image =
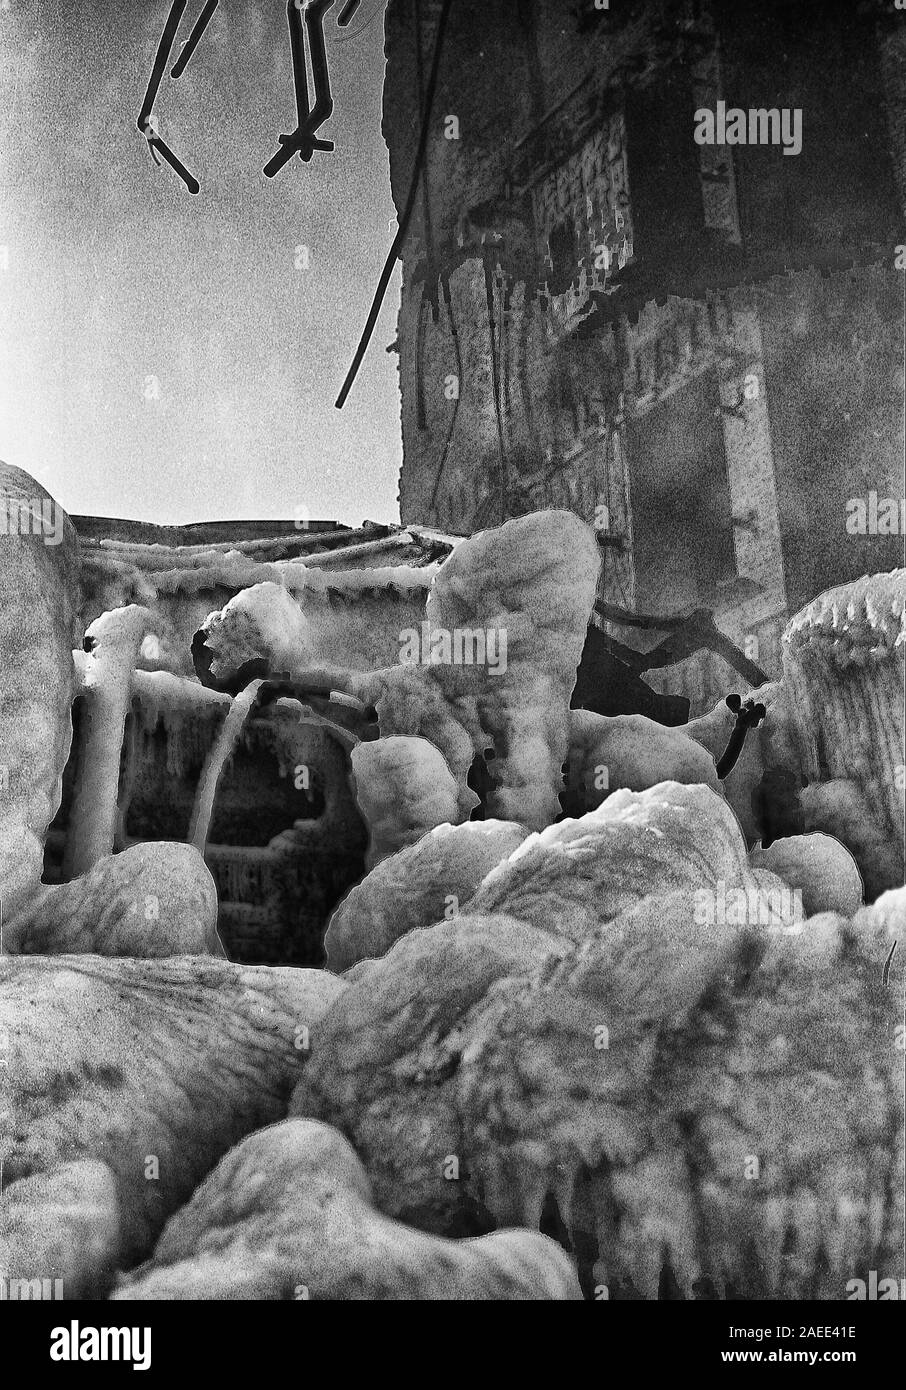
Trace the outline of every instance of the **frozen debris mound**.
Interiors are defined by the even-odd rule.
[[[334,976],[312,970],[239,966],[201,957],[148,962],[87,957],[6,957],[0,958],[0,1049],[8,1065],[0,1066],[0,1112],[12,1117],[0,1134],[5,1196],[17,1205],[21,1237],[16,1248],[32,1251],[43,1227],[41,1193],[62,1167],[87,1160],[107,1165],[115,1180],[120,1216],[115,1258],[122,1268],[147,1255],[163,1225],[228,1149],[253,1130],[283,1117],[321,1015],[346,986]],[[78,1251],[53,1255],[65,1267],[78,1264]],[[83,1209],[90,1209],[94,1199],[85,1195]],[[16,1267],[0,1272],[19,1278]]]
[[[0,508],[7,532],[0,537],[0,891],[5,919],[19,910],[40,884],[45,833],[60,805],[63,772],[71,743],[70,709],[74,683],[72,649],[77,640],[76,617],[78,606],[78,541],[70,520],[49,494],[27,474],[0,461]]]
[[[410,846],[385,859],[354,887],[333,913],[325,938],[328,968],[340,973],[366,958],[383,956],[396,940],[411,931],[455,916],[489,872],[521,844],[528,833],[515,823],[492,820],[439,825]]]
[[[580,818],[565,820],[533,835],[488,875],[464,910],[482,914],[503,912],[578,942],[599,925],[652,895],[667,895],[679,888],[716,892],[729,885],[750,891],[758,887],[745,858],[745,846],[733,813],[723,800],[707,787],[664,782],[640,794],[616,791],[596,810]]]
[[[221,611],[210,614],[203,625],[204,643],[211,655],[211,671],[216,677],[232,676],[248,663],[266,656],[273,674],[290,675],[296,670],[312,664],[313,650],[310,628],[299,604],[290,592],[280,583],[264,582],[245,589],[233,597]]]
[[[452,1241],[408,1228],[377,1211],[368,1176],[348,1141],[336,1130],[311,1121],[291,1120],[265,1128],[231,1150],[164,1230],[152,1259],[124,1280],[113,1297],[119,1300],[294,1300],[580,1300],[581,1291],[570,1259],[555,1242],[535,1232],[507,1229],[477,1239]]]
[[[79,1300],[100,1297],[112,1282],[119,1253],[121,1220],[116,1180],[108,1164],[86,1158],[17,1180],[0,1195],[0,1279],[19,1282],[31,1290],[34,1280],[44,1296]],[[52,1292],[44,1293],[45,1281],[49,1281]]]
[[[463,802],[456,782],[441,752],[425,738],[390,736],[375,741],[357,744],[350,755],[357,802],[370,834],[365,866],[371,870],[384,859],[415,843],[428,831],[441,824],[460,822],[478,802],[478,797],[467,791]]]
[[[102,858],[90,871],[70,883],[41,887],[24,910],[4,926],[3,947],[10,954],[49,955],[86,954],[135,957],[142,959],[195,955],[225,956],[217,930],[218,903],[215,883],[201,856],[189,845],[171,842],[139,843],[119,854]]]
[[[676,1287],[688,1298],[703,1280],[720,1296],[843,1299],[847,1280],[864,1267],[902,1274],[903,1058],[893,1041],[902,998],[906,889],[850,918],[827,913],[804,921],[785,910],[791,889],[767,871],[747,868],[744,843],[725,804],[706,788],[668,787],[637,795],[618,793],[593,814],[532,837],[491,874],[458,919],[408,933],[382,958],[360,964],[320,1025],[317,1047],[295,1093],[290,1111],[334,1124],[349,1136],[369,1172],[379,1205],[388,1215],[440,1234],[472,1233],[504,1224],[565,1233],[587,1292],[604,1284],[614,1294],[655,1298]],[[889,981],[884,966],[899,938]],[[460,1181],[445,1178],[453,1157]]]
[[[847,917],[854,915],[862,905],[862,881],[854,858],[839,841],[825,834],[815,833],[777,839],[765,850],[760,844],[750,852],[749,860],[753,867],[770,870],[793,888],[801,891],[804,911],[810,917],[826,911],[835,912]]]
[[[215,681],[235,681],[242,674],[328,675],[335,687],[377,708],[382,736],[422,737],[434,743],[445,758],[460,791],[460,819],[472,763],[492,748],[496,753],[486,814],[538,829],[557,818],[562,766],[569,748],[569,703],[586,636],[600,562],[594,532],[570,512],[546,511],[526,515],[460,543],[435,574],[419,629],[400,634],[399,664],[376,672],[335,667],[321,647],[311,650],[299,626],[302,613],[279,585],[263,584],[239,596],[205,622],[203,646],[211,657],[210,674]]]
[[[425,692],[425,711],[418,728],[403,727],[411,717],[412,685],[393,673],[383,683],[375,676],[369,700],[378,708],[382,732],[419,733],[437,742],[458,779],[464,781],[472,759],[492,747],[496,753],[486,814],[537,829],[552,822],[559,813],[558,796],[569,745],[569,703],[587,632],[600,562],[594,532],[569,512],[549,511],[528,514],[462,542],[440,568],[425,607],[430,632],[450,635],[454,652],[456,634],[483,633],[487,659],[477,665],[442,659],[415,671]],[[462,742],[448,726],[452,723],[469,736],[468,765],[464,764]],[[439,694],[445,716],[432,733]],[[433,648],[443,655],[443,642]]]
[[[855,855],[870,897],[904,882],[906,830],[903,771],[906,765],[904,687],[906,672],[906,568],[866,578],[825,592],[791,621],[784,638],[783,709],[799,772],[807,784],[801,795],[806,830],[825,831],[841,840]]]
[[[568,787],[573,796],[583,804],[583,811],[594,810],[614,790],[642,791],[666,781],[705,785],[720,791],[714,756],[683,727],[666,727],[642,715],[602,716],[590,710],[570,710],[570,733]]]
[[[79,549],[74,528],[60,505],[28,475],[0,462],[0,512],[5,522],[0,541],[0,896],[4,951],[157,955],[203,951],[222,954],[212,916],[212,879],[200,858],[175,845],[147,845],[114,858],[123,735],[136,659],[154,619],[147,609],[133,605],[104,614],[89,626],[84,649],[76,621],[79,607]],[[77,693],[83,697],[82,737],[64,868],[68,884],[50,889],[41,884],[46,833],[60,806],[63,775],[72,742],[71,704]]]

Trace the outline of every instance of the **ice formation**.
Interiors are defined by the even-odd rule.
[[[724,803],[708,789],[668,785],[639,795],[619,793],[590,815],[530,838],[490,875],[458,919],[404,935],[383,958],[356,966],[347,989],[321,1021],[318,1048],[295,1093],[292,1110],[337,1125],[353,1140],[386,1213],[443,1234],[516,1223],[536,1228],[555,1214],[569,1230],[587,1281],[653,1298],[671,1282],[689,1296],[697,1281],[709,1279],[720,1295],[840,1298],[853,1268],[900,1268],[903,1153],[890,1139],[902,1130],[902,1062],[889,1042],[903,979],[882,982],[884,961],[906,926],[906,889],[881,908],[796,921],[783,911],[789,888],[773,875],[748,870],[743,839]],[[752,873],[758,910],[735,919],[721,909]],[[442,1164],[456,1153],[465,1181],[446,1183]],[[613,883],[616,866],[629,887]]]
[[[289,676],[314,664],[309,626],[299,605],[285,587],[277,583],[265,582],[241,590],[219,613],[211,614],[204,625],[204,641],[213,657],[212,670],[219,671],[227,657],[230,670],[237,670],[266,653],[272,674]]]
[[[765,811],[772,810],[774,794],[764,784],[788,783],[788,796],[804,831],[823,832],[841,842],[854,856],[869,899],[903,883],[906,872],[906,808],[903,770],[906,766],[906,569],[868,577],[825,591],[791,620],[783,637],[783,678],[750,694],[768,710],[763,724],[748,736],[738,764],[721,785],[752,846],[766,834]],[[717,759],[726,741],[734,718],[722,700],[712,713],[688,724],[688,733]]]
[[[122,833],[121,754],[126,719],[132,703],[136,662],[145,636],[155,625],[151,611],[136,604],[104,614],[89,626],[83,651],[78,633],[79,555],[76,534],[63,509],[29,475],[0,463],[0,486],[5,506],[42,505],[42,516],[54,518],[54,537],[42,535],[36,519],[34,531],[7,534],[0,549],[0,905],[4,951],[87,951],[159,955],[179,949],[219,951],[219,944],[211,914],[211,876],[202,861],[176,846],[148,845],[130,858],[112,855],[118,830]],[[46,832],[60,805],[63,774],[72,741],[71,705],[77,694],[84,700],[76,779],[63,867],[68,883],[52,889],[41,885]],[[155,903],[166,905],[167,926],[153,931]],[[156,701],[165,704],[173,686],[153,685]],[[135,896],[141,886],[145,923],[139,923]],[[106,908],[100,915],[91,906],[92,900]]]
[[[422,621],[428,592],[439,566],[389,566],[385,568],[337,570],[315,568],[315,556],[304,563],[292,561],[251,570],[247,576],[236,572],[221,573],[220,562],[207,574],[208,587],[220,580],[226,588],[252,587],[245,591],[253,596],[240,605],[247,621],[252,619],[256,606],[270,593],[277,609],[282,601],[272,592],[279,587],[289,596],[302,618],[291,613],[283,631],[271,631],[272,648],[264,638],[271,620],[262,613],[262,631],[255,636],[255,646],[267,648],[275,671],[295,672],[310,664],[310,653],[317,652],[317,663],[327,668],[376,670],[397,662],[399,651],[398,632]],[[236,625],[233,602],[206,617],[201,630],[210,653],[215,680],[233,675],[243,661],[241,627]],[[351,563],[345,550],[344,563]]]
[[[11,954],[46,955],[92,954],[107,956],[128,956],[144,959],[201,954],[223,957],[224,950],[217,932],[217,896],[214,881],[199,854],[189,845],[167,842],[139,843],[120,853],[100,859],[87,873],[69,883],[40,886],[24,910],[4,924],[4,949]]]
[[[736,818],[723,800],[706,787],[663,782],[641,794],[616,791],[598,809],[578,819],[568,819],[526,839],[516,851],[488,875],[463,910],[480,914],[504,912],[577,942],[599,925],[654,894],[667,895],[677,889],[715,893],[730,886],[746,891],[757,886],[750,872]]]
[[[523,516],[462,542],[438,570],[426,603],[425,620],[430,631],[448,640],[449,656],[442,641],[424,662],[370,672],[333,668],[319,651],[311,653],[296,633],[287,641],[280,633],[279,615],[286,613],[286,595],[265,584],[227,605],[220,615],[212,615],[202,629],[214,679],[228,679],[258,661],[272,674],[286,670],[301,679],[307,665],[329,671],[335,685],[378,709],[381,734],[428,738],[444,755],[462,795],[473,760],[492,748],[497,753],[487,814],[540,829],[558,815],[561,769],[569,747],[569,700],[583,648],[600,564],[593,531],[570,512],[546,511]],[[485,640],[485,660],[456,660],[456,651],[474,653],[476,634]]]
[[[749,859],[753,867],[769,869],[793,888],[802,891],[804,910],[809,917],[829,910],[850,918],[862,905],[862,881],[854,858],[838,840],[825,834],[813,833],[774,840],[767,849],[757,846],[750,852]]]
[[[258,1132],[233,1149],[166,1226],[151,1260],[123,1281],[114,1299],[170,1299],[457,1300],[582,1299],[572,1263],[561,1248],[545,1236],[522,1230],[501,1230],[481,1238],[457,1242],[418,1232],[386,1217],[376,1208],[367,1173],[346,1139],[334,1129],[310,1121],[289,1120]]]
[[[90,870],[100,859],[113,853],[117,823],[121,753],[126,719],[131,701],[132,678],[143,640],[154,627],[154,617],[147,608],[134,605],[104,614],[87,628],[85,643],[88,659],[81,664],[81,694],[83,699],[82,738],[78,752],[80,775],[73,806],[64,869],[67,876],[74,878]]]
[[[446,823],[456,823],[478,803],[478,797],[466,791],[462,815],[460,809],[462,799],[456,782],[443,756],[433,744],[422,738],[389,736],[373,742],[359,744],[352,752],[351,759],[356,799],[370,831],[369,847],[366,856],[366,867],[372,869],[383,859],[416,842],[429,830]]]
[[[570,711],[570,732],[568,785],[584,812],[592,810],[602,802],[612,790],[642,791],[664,781],[702,784],[719,790],[714,757],[682,727],[665,727],[642,715],[607,717],[583,709]]]
[[[58,545],[45,544],[42,534],[6,534],[0,543],[0,892],[5,917],[13,915],[26,903],[39,884],[42,870],[44,835],[60,804],[62,775],[71,743],[70,709],[75,678],[71,651],[77,639],[78,545],[73,527],[60,508],[56,510],[63,523],[62,540]],[[57,509],[57,503],[28,475],[0,461],[0,497],[6,506],[38,499]]]
[[[146,1256],[164,1223],[230,1147],[247,1134],[285,1115],[289,1094],[309,1053],[310,1041],[326,1008],[345,986],[325,971],[240,966],[201,957],[151,961],[104,959],[98,956],[0,957],[0,1034],[8,1049],[9,1065],[0,1068],[0,1111],[13,1119],[0,1135],[6,1201],[19,1204],[20,1248],[33,1251],[41,1230],[43,1205],[62,1167],[85,1159],[105,1164],[114,1176],[121,1220],[114,1254],[120,1268]],[[0,1268],[0,1276],[23,1277],[16,1266]],[[51,1247],[41,1268],[51,1275]],[[24,1192],[16,1193],[21,1179],[31,1180]]]
[[[445,661],[404,671],[420,678],[425,712],[418,711],[415,684],[394,671],[361,680],[356,692],[377,706],[382,732],[423,734],[439,744],[459,781],[465,780],[471,760],[491,748],[496,752],[487,815],[540,829],[558,815],[561,771],[569,747],[569,701],[585,640],[600,562],[594,533],[570,512],[550,511],[528,514],[462,542],[439,570],[425,607],[429,627],[441,633],[474,632],[505,634],[505,663],[473,665]],[[470,746],[466,752],[457,729],[468,735]]]
[[[903,883],[906,822],[902,768],[906,766],[904,686],[906,667],[906,569],[875,575],[825,592],[792,620],[784,639],[782,710],[789,746],[806,786],[801,795],[806,830],[825,831],[841,840],[855,855],[870,897]]]
[[[198,853],[203,854],[207,843],[218,784],[228,761],[235,749],[247,721],[257,705],[262,683],[260,679],[252,682],[234,699],[205,761],[196,793],[189,831],[189,839]]]
[[[393,942],[410,931],[456,915],[490,870],[517,848],[528,832],[514,823],[493,820],[439,825],[414,843],[380,862],[333,912],[325,937],[328,968],[339,973],[364,959],[384,955]]]
[[[176,778],[183,777],[188,766],[202,763],[232,702],[228,694],[210,689],[192,680],[164,671],[135,671],[132,676],[132,711],[135,721],[133,734],[137,756],[145,753],[157,730],[164,734],[167,773]],[[123,803],[120,807],[122,819]]]

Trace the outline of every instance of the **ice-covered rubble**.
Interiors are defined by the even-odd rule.
[[[545,1236],[523,1230],[502,1230],[475,1240],[452,1241],[413,1230],[383,1215],[376,1207],[367,1174],[348,1141],[337,1130],[306,1120],[289,1120],[258,1132],[233,1149],[165,1228],[151,1260],[122,1283],[114,1299],[419,1300],[566,1300],[582,1298],[573,1265],[560,1246]]]
[[[600,560],[593,531],[570,512],[548,511],[523,516],[461,543],[435,574],[424,613],[430,631],[449,637],[449,657],[441,644],[424,663],[406,664],[404,634],[400,634],[401,664],[374,673],[326,667],[335,685],[378,709],[381,734],[426,738],[441,751],[459,787],[465,788],[472,763],[490,748],[496,752],[487,813],[539,830],[558,815],[562,767],[569,749],[569,703],[592,609]],[[231,602],[204,625],[204,642],[212,654],[211,675],[223,682],[245,669],[302,678],[307,668],[326,666],[319,654],[310,651],[292,623],[280,624],[289,597],[266,584]],[[471,640],[476,635],[494,639],[495,661],[473,659],[482,647]],[[457,651],[472,659],[456,660]]]
[[[853,1270],[902,1275],[903,1055],[899,1040],[906,888],[859,905],[903,879],[903,677],[906,570],[826,593],[789,625],[782,678],[756,694],[767,713],[723,783],[715,775],[734,717],[724,705],[682,731],[568,710],[599,568],[593,533],[567,512],[523,517],[461,544],[434,575],[425,612],[429,631],[449,637],[440,659],[368,671],[328,662],[289,588],[270,577],[208,622],[209,658],[219,680],[284,673],[377,707],[381,738],[370,744],[340,730],[372,837],[368,875],[335,911],[327,941],[331,971],[241,968],[217,957],[212,880],[196,848],[154,842],[111,855],[121,803],[120,756],[126,703],[137,688],[176,730],[201,709],[223,721],[195,801],[195,836],[203,847],[216,780],[262,687],[254,681],[239,700],[130,669],[151,615],[136,607],[104,614],[77,652],[78,548],[64,515],[54,546],[37,535],[8,535],[0,548],[0,875],[4,953],[0,961],[0,1116],[0,1277],[62,1277],[70,1297],[104,1296],[116,1272],[152,1258],[121,1285],[121,1297],[293,1297],[308,1284],[311,1297],[574,1297],[571,1263],[536,1232],[554,1232],[571,1247],[584,1287],[651,1296],[708,1282],[721,1295],[841,1298]],[[58,806],[76,693],[85,711],[66,884],[40,884],[45,835]],[[805,834],[765,833],[769,778],[786,778]],[[466,634],[496,634],[493,662],[459,661]],[[469,774],[490,749],[495,753],[481,823]],[[32,479],[0,465],[4,493],[41,498]],[[564,763],[579,817],[557,821]]]
[[[106,959],[96,956],[0,957],[0,1037],[5,1065],[0,1066],[0,1113],[11,1117],[0,1133],[6,1212],[17,1211],[13,1232],[6,1217],[0,1230],[0,1275],[20,1278],[20,1256],[55,1277],[82,1257],[48,1246],[43,1266],[35,1253],[45,1206],[59,1190],[60,1168],[87,1159],[107,1166],[114,1178],[119,1214],[113,1256],[123,1267],[146,1255],[168,1216],[185,1200],[222,1155],[245,1135],[284,1116],[322,1014],[346,986],[327,971],[238,966],[204,957],[151,961]],[[75,1207],[81,1204],[73,1171],[67,1181]],[[108,1203],[98,1219],[106,1231],[112,1219]],[[82,1264],[80,1278],[87,1284],[92,1272]],[[91,1170],[91,1190],[97,1192],[96,1174]],[[104,1238],[105,1262],[112,1242]]]
[[[906,890],[850,918],[827,914],[805,920],[787,911],[792,889],[766,870],[749,870],[744,841],[723,801],[707,788],[669,784],[638,795],[623,792],[590,815],[531,837],[491,874],[457,919],[408,933],[380,959],[359,964],[320,1026],[318,1047],[295,1093],[292,1110],[337,1125],[353,1140],[386,1213],[447,1235],[508,1224],[567,1229],[587,1281],[652,1298],[671,1285],[689,1296],[698,1280],[709,1280],[720,1295],[840,1298],[852,1269],[901,1267],[902,1056],[892,1043],[903,979],[883,980],[885,960],[906,926]],[[741,886],[747,886],[743,913],[722,910]],[[444,1178],[450,1155],[458,1161],[460,1182]]]
[[[59,805],[62,776],[71,743],[70,711],[75,682],[72,648],[81,639],[75,623],[78,603],[78,542],[72,525],[59,508],[63,522],[61,543],[48,546],[40,534],[5,534],[0,541],[0,889],[5,917],[11,916],[28,901],[41,879],[45,833]],[[38,497],[54,508],[58,506],[30,476],[0,461],[0,498],[23,502]]]
[[[459,787],[441,752],[425,738],[388,736],[373,742],[361,743],[352,750],[351,767],[357,803],[369,830],[369,844],[365,860],[367,868],[372,869],[386,858],[415,843],[427,832],[439,825],[460,823],[478,803],[479,798],[466,787]]]
[[[325,937],[328,967],[335,972],[344,971],[359,961],[385,954],[395,940],[412,930],[457,915],[461,906],[471,897],[488,872],[517,848],[528,833],[515,823],[494,820],[457,825],[441,824],[421,837],[414,844],[385,859],[354,887],[333,913]]]
[[[136,844],[119,854],[105,857],[79,878],[61,885],[41,885],[21,913],[4,923],[3,946],[9,954],[48,955],[89,954],[147,959],[201,954],[223,957],[224,950],[217,931],[217,896],[214,881],[198,852],[189,845],[166,842]]]

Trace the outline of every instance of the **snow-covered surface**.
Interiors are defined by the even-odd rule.
[[[106,542],[90,553],[91,568],[114,579],[136,570],[155,594],[199,593],[222,588],[239,590],[265,581],[282,584],[295,593],[335,590],[352,594],[395,587],[403,591],[428,589],[439,562],[421,566],[406,564],[343,569],[353,561],[382,553],[406,550],[405,541],[395,536],[391,540],[327,551],[323,554],[276,561],[263,561],[244,550],[208,546],[186,551],[154,546],[136,546],[119,542]]]

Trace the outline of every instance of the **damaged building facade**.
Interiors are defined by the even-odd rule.
[[[663,0],[607,7],[556,0],[467,0],[453,7],[441,35],[438,0],[395,0],[388,6],[384,121],[395,201],[403,209],[415,178],[419,187],[405,248],[398,339],[404,457],[400,489],[401,517],[464,535],[538,508],[566,507],[596,527],[603,561],[596,621],[616,651],[651,648],[659,627],[619,621],[627,613],[665,619],[704,610],[732,643],[771,677],[778,671],[780,634],[790,614],[834,583],[903,565],[903,535],[847,532],[847,504],[872,492],[895,499],[902,493],[904,271],[895,267],[906,207],[906,29],[887,5],[822,3],[729,5],[718,0]],[[653,686],[688,697],[696,714],[733,686],[725,659],[706,650],[645,677]],[[696,111],[760,112],[754,127],[775,144],[697,144]],[[438,74],[423,165],[414,166],[420,116],[438,43]],[[785,148],[778,137],[799,111],[801,150]]]

